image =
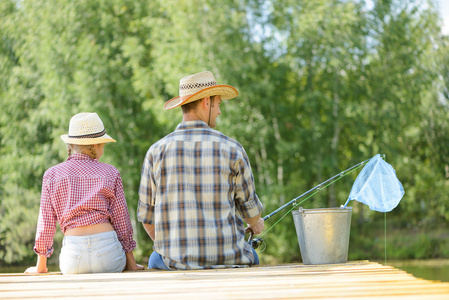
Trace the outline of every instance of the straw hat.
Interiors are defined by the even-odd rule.
[[[103,124],[99,116],[95,113],[80,113],[73,116],[70,121],[69,127],[69,131],[68,135],[62,135],[61,138],[64,142],[68,144],[85,145],[89,145],[106,143],[111,142],[117,142],[108,135],[107,135]]]
[[[220,95],[222,100],[226,100],[234,98],[238,96],[238,92],[237,89],[229,85],[218,85],[214,76],[211,72],[205,71],[182,78],[179,85],[179,96],[171,99],[166,102],[164,106],[164,109],[168,110],[206,97]]]

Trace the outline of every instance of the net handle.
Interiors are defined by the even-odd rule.
[[[299,196],[290,201],[264,217],[263,218],[264,222],[270,218],[287,207],[295,203],[296,201],[305,196],[316,190],[320,191],[323,187],[324,188],[328,186],[326,184],[338,177],[340,177],[339,179],[345,176],[351,172],[359,167],[364,165],[369,162],[372,158],[370,158],[355,165],[337,174],[311,189]],[[385,159],[385,153],[380,156],[384,159]],[[346,207],[346,206],[349,201],[347,201],[344,207]]]

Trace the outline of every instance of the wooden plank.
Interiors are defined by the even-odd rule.
[[[198,299],[320,299],[366,298],[373,297],[384,299],[449,299],[449,284],[418,279],[403,271],[392,267],[366,261],[332,265],[310,265],[294,264],[274,266],[264,266],[249,268],[188,271],[162,271],[150,270],[112,274],[48,275],[31,276],[22,274],[0,275],[0,299],[72,298],[83,297],[98,299],[118,299],[129,298],[136,299],[153,297],[157,298]]]
[[[399,287],[396,289],[382,290],[381,286],[371,289],[363,288],[351,290],[347,289],[341,290],[333,288],[319,289],[310,289],[294,287],[272,290],[248,288],[242,289],[230,289],[220,286],[214,286],[213,288],[191,289],[186,289],[174,286],[158,289],[141,287],[137,289],[124,288],[111,290],[107,289],[83,290],[85,289],[75,290],[71,289],[61,290],[56,293],[52,290],[37,292],[9,293],[1,293],[2,299],[27,298],[58,298],[70,296],[85,297],[91,298],[108,296],[109,297],[131,297],[131,298],[152,296],[158,298],[165,297],[187,299],[185,298],[208,299],[224,299],[228,298],[237,299],[254,299],[258,298],[262,299],[279,298],[305,299],[316,298],[351,297],[376,297],[385,296],[390,297],[395,296],[420,295],[425,298],[430,295],[448,296],[447,291],[431,289],[427,290],[418,289],[414,290],[405,290]],[[71,294],[66,294],[69,290]]]

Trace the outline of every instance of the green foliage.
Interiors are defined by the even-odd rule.
[[[432,225],[427,224],[430,222],[423,222],[417,226],[406,222],[397,212],[386,213],[386,228],[384,214],[378,213],[371,219],[367,222],[359,223],[352,223],[350,237],[349,260],[362,260],[367,258],[381,261],[385,259],[385,245],[386,247],[386,260],[422,259],[426,259],[447,257],[448,253],[447,249],[449,232],[447,226],[443,225],[448,222],[441,218],[434,218]]]
[[[138,244],[135,254],[138,260],[145,260],[153,246],[135,216],[141,165],[146,151],[152,143],[172,131],[181,119],[180,110],[162,111],[162,103],[178,94],[179,78],[205,69],[214,72],[219,83],[228,83],[237,87],[240,94],[237,99],[224,103],[217,129],[242,143],[250,157],[259,195],[268,213],[334,175],[378,153],[386,153],[386,159],[396,170],[406,192],[401,204],[395,210],[395,229],[447,227],[449,199],[449,122],[449,38],[440,34],[438,15],[433,1],[373,1],[373,8],[367,9],[365,1],[231,0],[108,1],[0,0],[0,256],[2,264],[33,260],[33,242],[38,211],[42,176],[45,170],[66,158],[66,149],[59,136],[67,132],[70,116],[83,111],[95,111],[100,115],[108,132],[119,142],[107,146],[102,160],[120,169]],[[376,224],[383,216],[355,203],[350,250],[351,259],[383,258],[383,233]],[[261,257],[263,264],[301,260],[292,217],[288,215],[264,236],[267,246]],[[396,258],[448,256],[442,235],[428,236],[424,231],[402,235],[390,241],[398,250],[388,254]],[[340,206],[345,202],[357,173],[351,174],[301,204],[305,208]],[[55,244],[57,254],[62,234],[58,233]],[[268,229],[284,213],[266,223]]]

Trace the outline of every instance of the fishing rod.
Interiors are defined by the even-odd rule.
[[[296,201],[316,190],[319,191],[323,188],[327,187],[327,183],[331,182],[329,185],[333,183],[332,180],[338,178],[337,180],[345,176],[355,169],[368,163],[372,159],[370,158],[359,163],[345,170],[321,183],[313,188],[293,199],[287,203],[283,205],[271,213],[262,218],[265,221],[269,219],[273,216],[286,208],[291,205],[296,205]],[[248,241],[249,244],[255,249],[257,249],[263,241],[261,237],[253,239],[253,232],[250,228],[248,231],[250,235]],[[385,153],[380,156],[385,160]]]

